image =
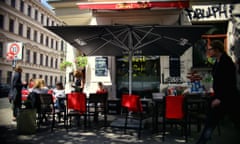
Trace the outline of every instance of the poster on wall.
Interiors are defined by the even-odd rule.
[[[95,60],[95,75],[98,76],[102,77],[103,76],[108,76],[108,61],[107,57],[96,57]]]

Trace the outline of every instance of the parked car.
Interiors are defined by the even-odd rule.
[[[0,97],[7,97],[10,90],[10,85],[5,83],[0,83]]]

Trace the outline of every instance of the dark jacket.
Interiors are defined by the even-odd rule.
[[[217,98],[221,100],[221,107],[226,110],[226,109],[231,108],[230,105],[233,105],[236,97],[237,92],[236,81],[236,69],[235,65],[230,57],[225,53],[224,52],[221,57],[219,62],[215,62],[212,72],[213,78],[213,87],[215,95],[214,99],[215,98]]]

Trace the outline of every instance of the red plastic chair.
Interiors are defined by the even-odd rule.
[[[126,109],[127,111],[125,119],[124,127],[124,131],[126,134],[126,129],[138,129],[138,138],[142,137],[141,136],[142,125],[143,115],[143,110],[142,105],[140,100],[140,96],[131,94],[125,94],[121,96],[123,97],[122,98],[121,103],[122,107]],[[139,120],[139,126],[137,127],[131,126],[131,124],[129,124],[129,119],[132,119],[130,118]]]
[[[23,102],[26,101],[29,94],[29,91],[26,89],[22,89],[21,91],[22,97],[23,98],[21,98]]]
[[[181,96],[166,96],[165,99],[165,113],[163,117],[163,140],[164,142],[166,129],[166,124],[170,123],[173,124],[180,124],[182,126],[185,137],[185,141],[187,142],[187,119],[185,115],[185,109],[184,96],[180,95]]]
[[[71,127],[71,119],[73,116],[78,117],[78,125],[79,127],[80,117],[80,116],[84,116],[84,125],[86,128],[86,114],[87,110],[86,103],[87,103],[86,98],[86,94],[84,93],[77,92],[73,92],[68,94],[67,95],[67,116],[66,114],[67,120],[67,129],[68,127],[68,120],[69,118],[70,125]]]

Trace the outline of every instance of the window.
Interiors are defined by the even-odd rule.
[[[30,5],[28,5],[28,10],[27,15],[31,17],[31,10],[32,12],[31,8],[32,9]]]
[[[49,26],[49,18],[47,17],[46,25]]]
[[[45,44],[48,48],[49,44],[49,40],[47,35],[45,38]]]
[[[48,56],[46,56],[45,59],[45,66],[48,66]]]
[[[133,85],[132,89],[134,93],[139,93],[141,97],[146,97],[150,97],[152,92],[156,92],[159,91],[160,77],[160,57],[158,56],[134,56],[132,59],[132,71],[132,83]],[[126,56],[122,57],[116,57],[116,67],[117,93],[117,97],[120,98],[123,92],[128,92],[129,72],[129,63],[128,58],[129,57]],[[145,95],[144,90],[149,90],[147,91],[151,94],[149,95]]]
[[[35,13],[35,19],[37,22],[38,18],[38,10],[36,8]]]
[[[52,86],[53,78],[53,76],[50,76],[50,86]]]
[[[53,58],[51,57],[50,67],[53,68]]]
[[[33,64],[37,64],[37,52],[34,52],[33,55]]]
[[[54,39],[51,39],[51,48],[53,48],[54,43]]]
[[[43,44],[43,42],[44,36],[42,32],[40,35],[40,43]]]
[[[16,1],[15,0],[11,0],[11,5],[14,9],[16,5]]]
[[[26,62],[29,63],[30,63],[30,50],[26,50]]]
[[[10,84],[12,79],[12,71],[8,71],[7,74],[7,81],[6,82]]]
[[[38,34],[36,30],[34,30],[34,41],[37,42],[37,34]]]
[[[45,79],[45,84],[47,84],[48,80],[48,76],[46,75],[45,74],[44,81]]]
[[[180,57],[178,56],[171,56],[169,57],[170,71],[170,77],[180,77],[181,76],[180,73],[181,73],[180,70]]]
[[[64,51],[64,41],[61,41],[61,51]]]
[[[55,44],[55,49],[58,50],[58,41],[56,41]]]
[[[44,16],[42,12],[41,14],[41,24],[45,23],[44,22]]]
[[[10,32],[14,32],[14,21],[15,20],[11,19],[9,21],[9,30]]]
[[[0,57],[3,57],[3,44],[4,43],[0,42]]]
[[[57,70],[58,66],[58,59],[56,59],[55,62],[55,67]]]
[[[29,27],[27,27],[27,38],[30,39],[31,39],[31,28]]]
[[[30,74],[28,72],[27,74],[26,72],[25,77],[26,82],[29,82],[30,78]]]
[[[57,76],[55,76],[55,85],[57,82]]]
[[[43,54],[40,54],[40,65],[43,65]]]
[[[25,1],[21,0],[20,5],[20,11],[24,13],[24,2]]]
[[[63,76],[60,76],[60,81],[63,82]]]
[[[32,78],[33,76],[33,79],[36,79],[36,74],[33,74]]]
[[[0,14],[0,28],[3,29],[4,29],[4,16]]]
[[[23,24],[21,23],[19,23],[18,34],[21,36],[23,36]]]

